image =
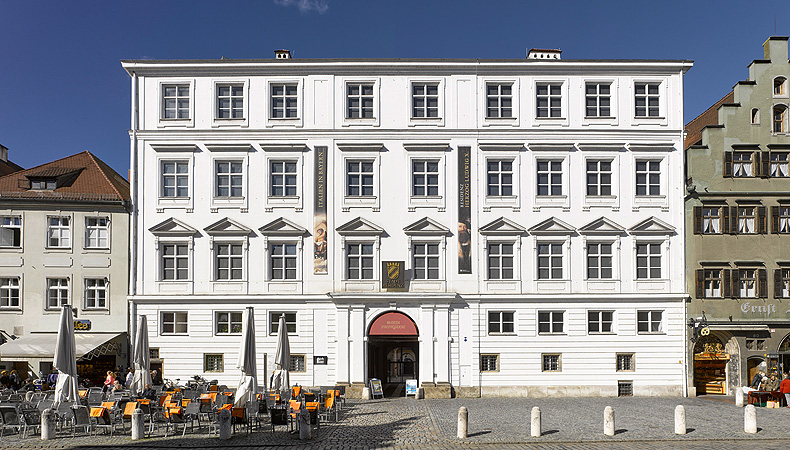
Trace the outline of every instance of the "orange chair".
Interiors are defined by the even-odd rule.
[[[338,414],[335,401],[335,397],[333,391],[329,391],[327,396],[325,400],[324,407],[323,411],[319,414],[323,417],[328,421],[333,413],[335,416],[335,421],[339,420],[338,419]]]
[[[300,395],[301,391],[301,387],[299,386],[293,386],[291,390],[291,396],[292,398],[296,398]]]
[[[310,413],[310,418],[311,424],[315,424],[320,430],[320,420],[319,418],[320,402],[306,402],[305,407]]]
[[[288,415],[290,428],[294,430],[298,423],[298,415],[301,410],[301,402],[297,400],[289,400],[289,413]]]

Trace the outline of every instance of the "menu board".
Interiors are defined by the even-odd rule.
[[[376,378],[372,378],[371,380],[370,378],[370,383],[371,393],[373,398],[376,398],[376,396],[383,398],[383,391],[382,387],[381,380]]]
[[[417,391],[418,387],[417,380],[413,379],[409,380],[406,380],[406,389],[405,394],[406,396],[411,395],[417,395]]]

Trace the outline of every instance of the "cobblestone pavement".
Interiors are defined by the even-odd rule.
[[[126,448],[131,449],[166,448],[220,448],[224,450],[280,447],[328,449],[394,448],[398,449],[447,448],[472,449],[525,448],[538,450],[621,449],[659,450],[673,448],[696,449],[790,449],[790,408],[773,409],[757,408],[758,432],[755,436],[743,433],[743,409],[734,406],[730,397],[669,398],[581,398],[519,399],[497,398],[436,400],[390,399],[367,401],[351,401],[343,408],[339,423],[322,423],[321,429],[313,429],[313,439],[306,444],[280,426],[274,434],[268,422],[253,433],[237,432],[230,441],[219,441],[216,435],[208,436],[206,427],[193,433],[188,430],[186,437],[164,437],[164,426],[157,430],[152,437],[141,441],[132,441],[128,433],[117,433],[112,437],[104,435],[71,437],[65,433],[54,440],[41,441],[37,435],[23,439],[18,435],[5,435],[0,442],[2,449],[33,448],[62,449]],[[458,408],[465,405],[469,411],[469,438],[461,441],[455,437]],[[529,413],[534,405],[541,408],[543,437],[530,438]],[[686,408],[688,434],[674,435],[674,409],[679,403]],[[616,420],[616,436],[603,436],[603,410],[608,405],[614,408]]]

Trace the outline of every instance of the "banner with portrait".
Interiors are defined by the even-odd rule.
[[[328,274],[328,266],[327,262],[328,248],[327,205],[327,158],[328,146],[315,146],[315,164],[314,177],[315,181],[314,204],[314,228],[313,232],[314,244],[314,274]]]
[[[471,211],[471,147],[459,147],[458,164],[458,274],[472,274]]]

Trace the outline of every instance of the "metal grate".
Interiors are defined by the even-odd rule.
[[[624,397],[633,396],[633,385],[631,381],[618,381],[618,397]]]

